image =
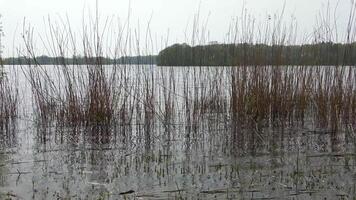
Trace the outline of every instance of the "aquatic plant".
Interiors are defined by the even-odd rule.
[[[101,28],[98,18],[83,25],[80,40],[72,30],[68,19],[59,23],[53,23],[48,19],[48,37],[43,42],[50,56],[59,60],[52,66],[45,66],[37,62],[32,27],[24,27],[24,42],[26,49],[23,54],[31,61],[28,66],[23,65],[23,69],[32,87],[36,111],[41,121],[53,121],[63,125],[123,125],[144,124],[149,130],[157,124],[170,125],[176,120],[195,131],[199,126],[201,121],[212,116],[228,121],[234,127],[246,126],[250,127],[283,127],[303,124],[307,121],[313,121],[316,127],[337,130],[345,125],[349,125],[355,122],[355,92],[356,84],[354,67],[345,65],[350,62],[342,60],[353,48],[345,48],[338,52],[338,64],[345,64],[334,66],[306,66],[294,65],[284,66],[285,53],[290,51],[285,47],[295,45],[297,36],[295,20],[288,26],[283,21],[284,11],[274,16],[267,24],[256,25],[254,17],[245,13],[230,28],[227,39],[229,51],[239,52],[239,56],[234,58],[226,57],[225,62],[233,63],[234,67],[205,67],[195,62],[196,67],[175,68],[167,67],[157,68],[153,65],[112,64],[110,67],[105,65],[105,58],[116,58],[133,54],[140,55],[144,51],[149,55],[152,44],[151,32],[147,26],[145,50],[141,49],[139,33],[132,34],[130,27],[119,27],[118,35],[113,34],[113,22],[107,19]],[[198,19],[194,19],[191,45],[201,44],[206,41],[205,26],[199,31]],[[315,44],[330,42],[330,31],[324,37],[322,31],[329,23],[321,23],[312,41]],[[353,43],[353,18],[350,19],[345,47]],[[324,49],[317,45],[310,45],[307,52],[318,52],[314,60],[319,60]],[[196,58],[201,54],[206,57],[203,51],[193,49],[187,56]],[[82,53],[86,64],[76,62],[78,52]],[[292,57],[296,59],[301,57],[304,51],[295,51]],[[66,58],[71,55],[73,63],[69,65]],[[266,44],[269,48],[268,52],[264,51]],[[255,45],[253,50],[250,49],[251,45]],[[110,40],[110,45],[104,43]],[[252,66],[250,60],[256,63]],[[354,4],[350,12],[354,11]]]
[[[2,62],[2,48],[3,50],[2,41],[2,37],[4,36],[3,29],[1,21],[0,22],[0,133],[6,132],[10,129],[12,129],[15,124],[15,118],[17,117],[18,99],[18,91],[16,78],[15,74],[13,74],[15,77],[8,77]],[[0,21],[1,19],[1,14],[0,16]]]

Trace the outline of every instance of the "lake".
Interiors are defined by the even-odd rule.
[[[48,66],[32,71],[37,73],[42,96],[38,96],[29,78],[31,74],[27,66],[14,66],[5,69],[12,85],[19,89],[18,116],[10,129],[0,131],[0,198],[21,199],[325,199],[356,199],[356,135],[352,107],[356,90],[355,67],[278,67],[250,67],[236,69],[232,67],[187,67],[181,68],[149,66],[129,66],[103,67],[104,81],[110,88],[109,102],[114,102],[109,123],[94,121],[82,122],[80,118],[73,124],[64,109],[68,102],[68,88],[75,87],[74,93],[86,113],[87,100],[91,98],[86,91],[90,91],[91,80],[101,83],[102,79],[93,79],[89,68],[69,66],[66,72],[60,68]],[[351,105],[349,116],[345,117],[347,108],[336,108],[335,119],[331,108],[335,91],[342,91],[343,105]],[[50,98],[54,108],[48,110],[48,116],[40,115],[39,98]],[[298,100],[304,90],[298,90],[309,83],[306,95],[307,103],[302,118],[299,114]],[[325,97],[328,101],[325,107],[329,110],[326,121],[319,122],[323,115],[317,100]],[[240,95],[247,94],[242,98],[236,95],[236,107],[241,114],[235,116],[232,110],[234,103],[234,83]],[[281,99],[275,100],[263,94],[266,89]],[[336,128],[329,123],[337,118]],[[319,94],[325,87],[329,93]],[[273,102],[278,102],[281,107],[275,108]],[[240,109],[240,102],[244,102],[244,107]],[[236,82],[236,78],[247,82]],[[280,84],[274,93],[274,86]],[[264,104],[269,110],[264,110]]]

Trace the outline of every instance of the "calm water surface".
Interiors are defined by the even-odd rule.
[[[143,124],[135,124],[131,126],[119,125],[111,127],[59,127],[50,125],[36,125],[32,119],[32,106],[25,81],[20,77],[22,101],[27,102],[21,108],[21,116],[14,130],[2,135],[0,139],[0,199],[177,199],[352,199],[356,197],[356,133],[350,129],[334,132],[322,129],[315,129],[312,121],[297,126],[278,128],[268,128],[264,127],[232,129],[223,114],[214,114],[201,120],[198,127],[192,127],[178,120],[165,126],[161,123]],[[238,135],[237,139],[232,140],[232,135]]]

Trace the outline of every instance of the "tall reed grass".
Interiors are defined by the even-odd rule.
[[[297,26],[294,21],[288,26],[283,21],[284,11],[269,20],[268,24],[257,24],[253,16],[244,13],[229,30],[226,42],[230,44],[246,44],[242,58],[236,58],[236,67],[217,67],[211,68],[202,66],[181,68],[158,68],[153,65],[114,64],[106,67],[104,60],[108,57],[115,58],[142,53],[138,29],[133,32],[131,28],[119,26],[118,31],[112,31],[116,24],[107,19],[101,27],[98,18],[83,25],[80,40],[71,28],[69,20],[53,24],[49,19],[47,38],[42,40],[50,56],[58,58],[58,64],[51,66],[43,66],[36,62],[36,56],[33,32],[31,28],[24,28],[25,56],[35,62],[22,68],[31,84],[38,119],[45,122],[54,121],[63,125],[108,126],[142,124],[150,128],[159,123],[170,126],[176,122],[183,123],[188,127],[198,128],[201,121],[214,116],[219,120],[229,121],[234,130],[244,126],[253,127],[268,126],[293,126],[311,122],[317,127],[337,130],[345,125],[356,126],[356,71],[354,66],[281,66],[286,45],[297,44]],[[325,37],[329,43],[332,32],[325,30],[329,24],[322,20],[311,42],[324,42]],[[349,44],[354,42],[354,16],[355,4],[352,4],[345,42]],[[207,35],[198,31],[198,19],[195,19],[192,36],[192,44],[201,44],[207,41]],[[262,48],[250,53],[247,47],[251,44],[266,44],[272,46],[272,52],[264,55]],[[148,26],[146,36],[146,52],[153,44],[150,31]],[[87,65],[78,65],[75,58],[78,52],[82,53]],[[243,61],[255,59],[259,65],[252,66]],[[66,63],[63,58],[73,56],[73,63]],[[271,60],[272,65],[264,64],[258,61]],[[349,52],[339,52],[341,57]],[[293,55],[297,58],[301,55]]]
[[[7,132],[13,128],[16,123],[16,119],[18,110],[17,111],[18,103],[18,90],[17,85],[16,74],[10,74],[15,77],[8,77],[9,67],[5,69],[3,64],[2,55],[3,48],[2,41],[2,37],[4,36],[3,29],[1,21],[1,14],[0,16],[0,134]]]

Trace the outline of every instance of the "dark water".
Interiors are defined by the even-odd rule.
[[[14,128],[1,135],[0,144],[0,199],[352,199],[356,198],[356,134],[354,130],[346,127],[336,132],[325,129],[316,129],[312,121],[290,127],[286,126],[273,128],[244,126],[232,128],[230,119],[223,114],[216,114],[202,118],[197,125],[190,125],[178,120],[166,125],[157,122],[127,125],[83,127],[59,127],[51,124],[36,125],[27,110],[33,110],[26,94],[21,94],[25,102],[21,108],[22,115]]]
[[[133,128],[119,127],[109,129],[97,127],[89,129],[59,128],[26,129],[26,123],[23,121],[22,130],[18,130],[16,134],[3,137],[1,142],[0,163],[0,189],[2,198],[21,199],[131,199],[258,199],[351,199],[355,197],[356,176],[355,172],[356,152],[355,145],[356,141],[355,133],[349,132],[332,133],[324,131],[311,131],[307,129],[297,128],[281,130],[263,129],[257,133],[252,130],[240,130],[241,141],[231,142],[231,132],[224,124],[213,122],[204,125],[196,132],[182,125],[168,127],[154,127],[154,131],[139,125]]]

